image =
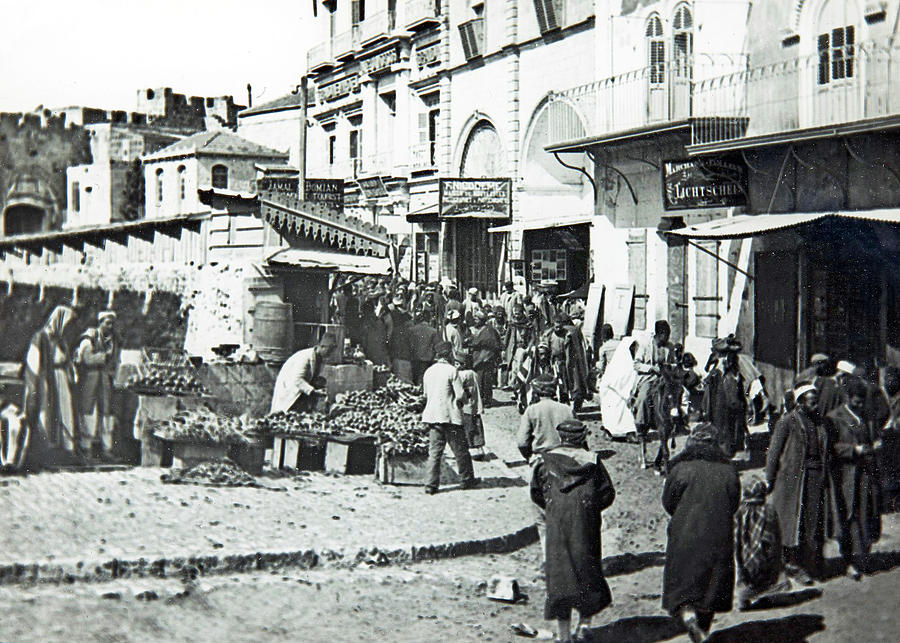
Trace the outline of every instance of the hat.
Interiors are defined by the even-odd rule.
[[[851,375],[853,374],[856,369],[856,365],[851,362],[847,360],[842,360],[837,363],[836,367],[838,371]]]
[[[822,353],[815,353],[809,360],[810,365],[826,362],[830,359],[828,356]]]
[[[539,286],[544,287],[553,287],[558,285],[557,281],[549,279],[543,279],[539,282]]]
[[[548,342],[542,340],[538,345],[538,350],[541,351],[549,351],[550,349],[549,343],[546,343]]]
[[[106,319],[110,319],[117,320],[117,315],[114,311],[110,310],[106,310],[98,312],[97,317],[98,323],[102,323]]]
[[[446,318],[448,322],[452,322],[460,320],[461,316],[460,312],[456,309],[452,309],[446,312]]]
[[[474,320],[483,321],[487,319],[487,315],[485,311],[478,309],[480,310],[475,310],[472,315],[472,316]]]
[[[393,304],[398,305],[402,305],[406,302],[405,301],[404,297],[400,294],[399,293],[395,293],[392,300]]]
[[[556,429],[562,441],[571,444],[582,444],[586,436],[587,428],[584,423],[576,419],[564,421],[557,426]]]
[[[723,355],[729,352],[740,352],[742,348],[742,343],[735,338],[733,334],[731,334],[726,337],[718,338],[711,341],[713,351]]]
[[[809,383],[804,383],[797,386],[793,391],[794,395],[794,399],[799,402],[802,396],[806,394],[817,390],[813,384]]]
[[[446,341],[441,341],[435,345],[434,349],[434,353],[436,357],[449,357],[452,352],[453,348],[451,343]]]
[[[556,392],[557,380],[553,375],[547,374],[541,374],[534,379],[531,384],[533,392],[540,396],[547,397],[551,396]]]
[[[687,440],[687,444],[718,444],[718,432],[715,426],[708,422],[700,424],[694,428]]]
[[[468,294],[473,295],[473,294],[477,295],[479,291],[478,290],[478,289],[474,287],[470,287],[467,291]]]

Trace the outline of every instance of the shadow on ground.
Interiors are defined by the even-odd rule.
[[[521,487],[528,486],[529,483],[521,478],[497,477],[482,477],[477,488],[484,489],[498,488]]]
[[[665,552],[643,552],[638,554],[626,553],[604,558],[603,563],[604,576],[612,576],[630,574],[649,567],[663,566],[665,562]]]
[[[602,627],[591,629],[586,639],[591,643],[653,643],[670,639],[684,632],[684,628],[674,619],[664,616],[637,616],[621,619]]]
[[[808,636],[825,630],[824,616],[814,614],[801,614],[778,619],[745,622],[720,631],[714,631],[707,640],[711,643],[788,643],[802,643],[808,640]]]

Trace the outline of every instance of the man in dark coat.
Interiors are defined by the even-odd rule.
[[[895,367],[888,367],[884,374],[884,390],[889,402],[888,418],[882,428],[883,447],[880,454],[880,469],[882,476],[883,491],[888,498],[892,498],[900,487],[900,370]]]
[[[573,324],[567,316],[560,314],[556,319],[552,331],[546,334],[545,341],[549,344],[554,372],[560,383],[561,393],[561,401],[572,403],[574,412],[580,411],[584,400],[591,394],[588,381],[588,369],[583,337],[580,328]]]
[[[499,335],[492,325],[487,323],[487,315],[481,310],[475,310],[473,314],[473,325],[469,348],[472,352],[473,362],[473,368],[476,372],[484,406],[489,407],[493,402],[493,387],[496,377],[496,371],[501,349],[501,340]]]
[[[410,350],[412,378],[414,384],[421,385],[424,372],[435,360],[435,348],[442,340],[439,332],[434,328],[429,310],[424,310],[416,316],[416,323],[408,330],[408,338]]]
[[[742,346],[738,340],[730,337],[715,340],[713,346],[720,359],[707,375],[704,386],[703,408],[705,417],[716,427],[719,433],[719,442],[726,455],[733,458],[737,452],[743,452],[747,443],[748,432],[746,419],[747,413],[747,405],[745,391],[745,384],[739,369],[738,356]]]
[[[868,391],[866,383],[854,377],[846,383],[847,402],[830,413],[826,419],[826,430],[831,439],[832,453],[831,470],[835,492],[835,515],[839,522],[840,532],[839,540],[841,555],[847,566],[847,575],[857,581],[867,568],[867,561],[871,545],[879,539],[881,534],[881,486],[875,451],[881,448],[880,431],[875,430],[865,419],[866,402]]]
[[[738,472],[718,446],[718,432],[712,424],[706,423],[697,426],[686,442],[684,450],[671,460],[662,497],[663,508],[671,515],[669,526],[663,581],[663,608],[673,616],[682,619],[694,643],[705,641],[715,612],[731,611],[732,606],[735,570],[733,548],[733,517],[738,508],[741,494]]]
[[[810,585],[813,578],[821,578],[823,571],[823,552],[825,533],[827,476],[830,445],[828,436],[818,419],[818,396],[816,387],[809,383],[798,386],[793,392],[796,405],[792,411],[781,418],[776,425],[770,443],[766,464],[766,479],[771,495],[771,502],[778,515],[782,541],[785,551],[786,571],[803,584]]]
[[[576,640],[583,640],[585,626],[589,626],[591,617],[611,604],[611,592],[603,574],[601,543],[601,512],[613,503],[615,492],[609,475],[599,458],[585,449],[586,426],[578,420],[567,420],[556,427],[562,444],[543,453],[536,464],[531,484],[531,494],[534,502],[546,510],[546,567],[547,596],[544,613],[545,619],[557,619],[559,641],[570,641],[571,611],[577,611]]]

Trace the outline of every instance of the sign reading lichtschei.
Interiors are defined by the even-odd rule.
[[[439,183],[439,213],[441,217],[467,216],[477,218],[506,219],[510,218],[512,201],[511,178],[469,179],[443,178]]]
[[[747,204],[748,185],[746,164],[738,157],[712,158],[673,160],[663,162],[662,175],[664,210],[672,210],[740,206]]]

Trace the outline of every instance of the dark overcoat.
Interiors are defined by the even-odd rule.
[[[672,460],[663,491],[662,502],[664,508],[670,515],[663,581],[663,608],[674,615],[681,607],[690,606],[699,610],[718,612],[729,611],[732,605],[735,569],[733,550],[733,517],[738,508],[740,499],[740,481],[736,470],[719,447],[700,443],[688,446]]]
[[[611,592],[603,574],[601,542],[601,511],[612,504],[615,494],[611,479],[597,456],[584,450],[562,445],[545,452],[535,468],[531,484],[531,495],[536,504],[546,509],[546,559],[545,568],[547,587],[545,619],[570,618],[571,608],[576,608],[582,616],[593,616],[611,603]]]
[[[866,445],[871,449],[877,435],[870,425],[853,414],[843,405],[830,412],[826,419],[826,428],[832,442],[832,453],[831,470],[834,492],[833,502],[835,511],[831,514],[842,524],[854,519],[859,521],[864,540],[869,544],[876,542],[881,536],[881,489],[880,476],[874,452],[859,454],[855,452],[856,445]]]
[[[801,511],[801,500],[803,496],[803,485],[806,478],[805,469],[807,444],[803,427],[813,423],[798,407],[779,420],[774,429],[767,454],[766,467],[766,479],[772,491],[770,501],[778,515],[782,541],[785,548],[798,546]],[[828,471],[828,458],[830,443],[825,429],[820,425],[815,425],[816,433],[825,471]]]

